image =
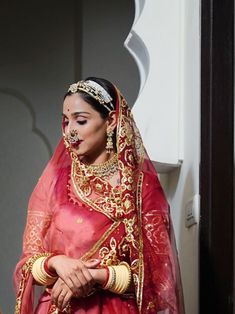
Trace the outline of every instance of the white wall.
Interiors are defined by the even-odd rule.
[[[199,274],[199,224],[194,225],[189,229],[185,228],[185,207],[189,200],[199,193],[199,174],[200,152],[200,0],[186,1],[184,1],[185,13],[184,48],[185,48],[184,57],[184,95],[183,102],[184,124],[183,140],[184,144],[184,152],[183,163],[180,170],[172,172],[169,176],[169,188],[168,193],[172,209],[172,216],[175,228],[181,266],[186,308],[186,314],[197,314],[199,309],[199,294],[198,290]],[[197,207],[195,215],[199,219],[199,209]]]
[[[141,130],[143,138],[150,146],[150,156],[154,161],[163,163],[173,160],[183,159],[181,167],[172,168],[169,173],[160,175],[171,207],[171,212],[179,255],[186,309],[186,314],[198,314],[198,283],[199,277],[198,266],[198,239],[199,225],[195,224],[189,229],[185,227],[185,206],[194,196],[199,194],[200,119],[200,0],[161,0],[157,1],[147,0],[140,20],[134,28],[143,41],[149,51],[150,63],[150,70],[144,87],[134,107],[134,114]],[[150,114],[145,116],[146,102],[149,109]],[[199,206],[194,214],[199,219]],[[167,145],[172,144],[173,149],[168,149]],[[165,91],[164,93],[158,92],[159,88]],[[159,140],[154,134],[160,134]],[[178,63],[171,66],[172,61]],[[152,60],[159,57],[161,60]],[[159,66],[162,60],[163,67]],[[176,119],[179,124],[175,123]]]

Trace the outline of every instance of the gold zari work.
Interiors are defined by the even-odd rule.
[[[118,162],[117,153],[114,154],[110,159],[105,162],[101,164],[93,165],[87,165],[79,161],[78,157],[73,153],[71,153],[72,158],[73,160],[77,165],[78,166],[85,177],[95,176],[98,177],[105,179],[109,178],[117,172],[118,168]]]
[[[105,215],[113,221],[119,221],[125,231],[125,236],[120,239],[117,234],[114,234],[101,245],[96,247],[103,264],[106,265],[115,265],[120,260],[132,256],[131,268],[135,285],[138,308],[141,309],[144,277],[143,250],[141,208],[141,195],[143,179],[143,175],[141,169],[144,158],[144,149],[140,135],[133,121],[132,115],[124,99],[120,97],[119,102],[121,107],[116,130],[117,138],[116,144],[118,155],[114,156],[113,169],[108,175],[104,175],[105,172],[95,171],[80,162],[78,158],[75,154],[71,154],[72,161],[71,176],[72,187],[77,197],[91,208]],[[120,185],[113,188],[107,179],[117,171],[120,179]]]

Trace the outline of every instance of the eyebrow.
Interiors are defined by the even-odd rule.
[[[75,112],[71,114],[71,115],[75,118],[80,115],[84,115],[85,114],[90,115],[90,113],[88,112]],[[68,117],[63,113],[62,112],[62,116],[66,118]]]

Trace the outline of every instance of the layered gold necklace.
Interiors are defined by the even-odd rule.
[[[80,161],[76,158],[76,161],[73,159],[75,162],[79,163],[79,167],[83,174],[88,177],[92,176],[97,177],[104,179],[107,179],[113,176],[118,170],[118,157],[116,152],[110,159],[103,163],[99,164],[92,165],[88,165]]]

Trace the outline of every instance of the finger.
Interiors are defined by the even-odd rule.
[[[65,296],[61,307],[62,309],[63,311],[69,303],[70,300],[72,296],[73,295],[71,290],[68,290],[67,294]]]
[[[86,295],[90,292],[93,287],[95,283],[95,281],[90,272],[89,269],[86,268],[84,264],[81,268],[81,273],[77,274],[79,275],[79,279],[81,282],[84,293]]]
[[[51,291],[51,298],[54,303],[57,303],[57,300],[59,295],[61,291],[61,283],[59,278],[54,285]]]
[[[58,297],[56,305],[59,309],[62,309],[62,305],[66,295],[67,295],[67,291],[63,290],[62,290]]]
[[[58,307],[59,298],[61,294],[61,292],[62,294],[64,290],[66,294],[67,289],[68,290],[69,290],[68,286],[59,278],[56,282],[52,290],[51,291],[51,298],[54,304],[55,303]]]
[[[77,289],[81,287],[81,282],[78,277],[76,273],[75,274],[71,276],[70,280],[68,282],[68,286],[70,290],[74,293],[78,290]]]
[[[90,264],[88,262],[87,265],[84,263],[82,263],[81,269],[81,273],[82,271],[84,278],[85,276],[86,281],[92,284],[94,284],[94,279],[91,274],[87,266],[88,265]],[[91,263],[90,265],[92,265]]]
[[[88,270],[85,266],[84,268],[82,268],[83,275],[86,281],[86,293],[88,294],[93,287],[95,283],[95,281],[90,272],[89,269]]]
[[[88,283],[85,278],[82,272],[83,271],[79,271],[77,274],[77,279],[79,282],[79,284],[76,289],[75,293],[79,292],[79,295],[82,296],[86,296],[88,289]]]
[[[96,268],[98,265],[99,267],[99,265],[101,261],[100,259],[91,259],[82,263],[88,268]]]
[[[64,281],[64,285],[65,283],[69,288],[70,289],[73,291],[75,288],[76,290],[76,276],[74,273],[73,275],[69,275],[69,277],[67,277],[62,281]]]

